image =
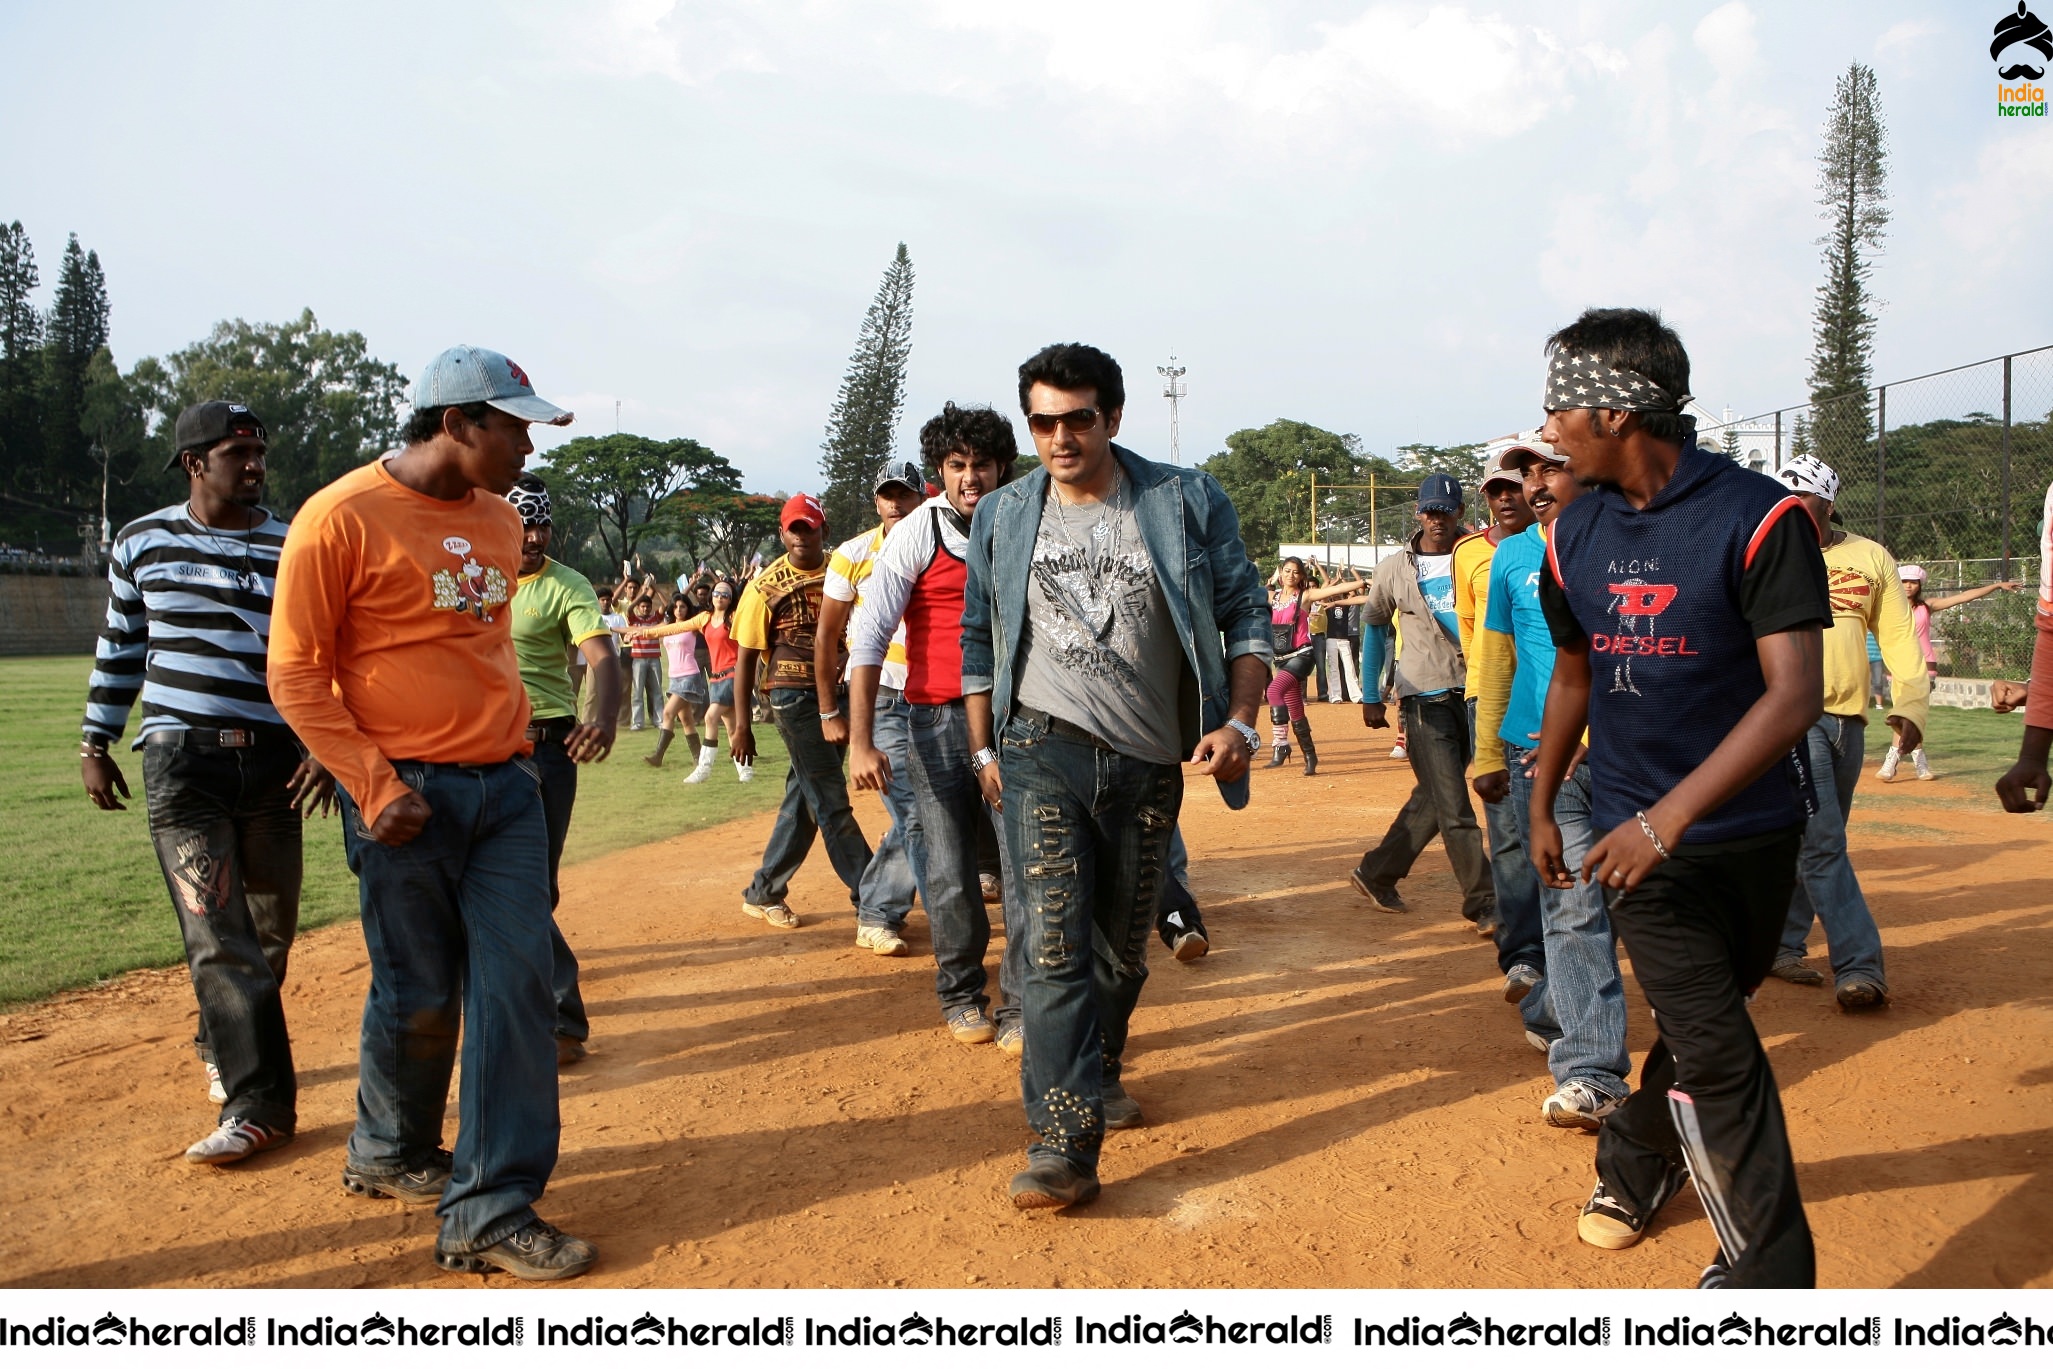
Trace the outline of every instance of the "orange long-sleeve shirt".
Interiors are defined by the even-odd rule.
[[[532,750],[524,735],[530,712],[512,641],[510,601],[519,571],[521,520],[507,501],[476,489],[458,501],[437,500],[398,483],[380,458],[312,495],[296,516],[281,558],[271,622],[269,678],[272,700],[306,746],[356,802],[367,826],[407,790],[390,763],[396,759],[467,764],[492,764]]]

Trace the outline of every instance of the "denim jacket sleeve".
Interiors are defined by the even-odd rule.
[[[1249,558],[1240,530],[1236,509],[1217,481],[1207,473],[1199,472],[1208,506],[1206,554],[1210,561],[1214,621],[1223,636],[1225,660],[1230,661],[1242,655],[1255,654],[1265,661],[1273,660],[1267,601],[1257,567]]]
[[[962,653],[961,686],[964,695],[987,694],[993,691],[994,659],[991,606],[991,545],[998,499],[982,500],[972,519],[967,549],[961,640]]]

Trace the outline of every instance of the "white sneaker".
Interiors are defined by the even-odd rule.
[[[687,785],[693,785],[703,783],[709,779],[713,765],[713,752],[709,749],[701,753],[701,758],[690,773],[685,776],[682,782]]]
[[[1930,768],[1923,748],[1921,746],[1913,751],[1912,758],[1916,779],[1923,781],[1930,781],[1936,778]]]
[[[1393,747],[1390,753],[1390,758],[1396,760],[1403,760],[1408,759],[1408,751],[1404,745],[1398,745]]]
[[[854,943],[860,948],[869,949],[879,956],[893,957],[906,955],[909,949],[908,944],[903,937],[890,927],[881,925],[863,925],[858,927]]]
[[[218,1065],[213,1062],[203,1062],[209,1083],[208,1096],[209,1101],[218,1104],[225,1104],[227,1096]]]
[[[764,920],[771,926],[786,930],[796,928],[801,924],[798,917],[782,899],[766,905],[754,905],[744,900],[742,907],[746,915]]]
[[[754,776],[753,766],[736,762],[735,766],[738,783],[751,783]]]
[[[223,1121],[213,1133],[192,1145],[185,1153],[185,1158],[191,1163],[221,1165],[241,1160],[255,1154],[282,1146],[292,1139],[291,1134],[256,1123],[230,1118]]]
[[[1878,778],[1884,782],[1894,782],[1901,759],[1900,749],[1893,745],[1886,752],[1878,772]]]
[[[1543,1102],[1543,1117],[1550,1126],[1595,1131],[1600,1129],[1602,1120],[1620,1107],[1625,1099],[1606,1096],[1584,1080],[1570,1080]]]

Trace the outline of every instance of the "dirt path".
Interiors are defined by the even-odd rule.
[[[1444,859],[1430,851],[1405,890],[1418,912],[1402,919],[1369,911],[1343,880],[1408,792],[1409,774],[1341,708],[1314,707],[1323,774],[1260,776],[1250,813],[1235,816],[1195,786],[1185,819],[1196,887],[1219,948],[1191,967],[1158,956],[1136,1020],[1128,1078],[1151,1123],[1108,1142],[1101,1201],[1074,1214],[1016,1214],[1001,1197],[1027,1140],[1013,1063],[992,1048],[956,1046],[939,1028],[928,960],[880,960],[852,946],[852,923],[823,858],[810,863],[793,890],[805,927],[773,934],[737,910],[769,820],[749,820],[567,871],[563,926],[584,961],[595,1053],[562,1079],[563,1156],[542,1212],[602,1247],[594,1282],[632,1286],[1687,1286],[1715,1243],[1694,1197],[1685,1193],[1638,1249],[1609,1255],[1577,1244],[1573,1217],[1589,1188],[1593,1140],[1540,1122],[1545,1063],[1524,1043],[1488,950],[1461,921]],[[1945,782],[1921,787],[1915,823],[1855,821],[1856,860],[1884,931],[1896,1004],[1878,1016],[1843,1017],[1826,991],[1768,983],[1754,1009],[1782,1084],[1826,1285],[2053,1284],[2053,862],[2043,821],[2011,818]],[[0,1169],[0,1197],[28,1285],[434,1285],[432,1215],[346,1198],[336,1183],[353,1109],[356,1027],[368,972],[353,924],[304,938],[287,992],[302,1081],[302,1133],[291,1148],[221,1172],[184,1165],[179,1154],[212,1120],[188,1043],[195,1013],[183,970],[150,972],[0,1020],[0,1106],[9,1163]],[[1650,1037],[1636,992],[1631,1017],[1635,1058]],[[865,830],[881,831],[881,809],[863,800]]]

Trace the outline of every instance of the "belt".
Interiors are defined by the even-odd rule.
[[[1039,709],[1024,705],[1014,708],[1014,715],[1030,724],[1044,728],[1051,734],[1086,743],[1104,751],[1116,752],[1118,748],[1086,729]]]
[[[558,717],[531,721],[526,730],[526,739],[532,743],[563,743],[579,724],[575,717]]]
[[[151,733],[144,740],[144,744],[172,747],[200,747],[226,749],[242,749],[265,745],[296,745],[296,738],[289,728],[274,725],[232,729],[193,729],[163,730]]]
[[[877,691],[876,702],[895,702],[901,700],[903,695],[900,689],[880,685]]]

